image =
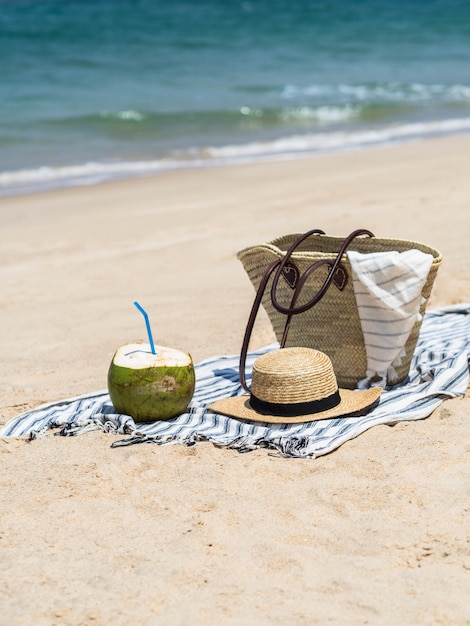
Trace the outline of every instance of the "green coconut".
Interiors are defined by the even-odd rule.
[[[137,421],[167,420],[177,416],[186,410],[192,398],[195,387],[195,372],[191,356],[178,350],[161,346],[155,346],[155,354],[153,354],[149,344],[134,343],[123,346],[116,351],[108,370],[108,388],[111,400],[117,412],[131,416]]]

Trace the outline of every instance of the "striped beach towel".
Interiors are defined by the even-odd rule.
[[[116,414],[106,391],[68,399],[42,406],[14,418],[0,430],[0,437],[32,437],[47,436],[54,428],[59,435],[72,436],[98,429],[113,434],[113,447],[142,443],[191,445],[204,441],[245,452],[262,447],[268,448],[283,456],[290,457],[312,458],[332,452],[344,443],[376,425],[383,424],[392,425],[402,421],[422,419],[428,416],[446,399],[465,395],[469,379],[468,359],[470,351],[470,303],[428,311],[424,318],[419,340],[411,366],[409,378],[397,386],[385,389],[376,408],[363,417],[345,417],[302,424],[272,425],[261,423],[247,423],[209,412],[206,407],[217,399],[243,393],[238,377],[238,355],[208,359],[196,365],[197,386],[189,411],[173,420],[139,424],[127,416]],[[247,361],[248,371],[256,357],[278,346],[272,345],[249,354]]]

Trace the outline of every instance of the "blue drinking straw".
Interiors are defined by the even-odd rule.
[[[150,325],[149,318],[147,313],[140,304],[136,301],[135,300],[134,304],[144,317],[146,325],[148,337],[151,349],[152,354],[156,354],[156,353],[152,336],[152,333]]]

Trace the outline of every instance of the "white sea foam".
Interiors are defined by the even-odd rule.
[[[286,85],[281,93],[281,97],[288,100],[305,96],[313,100],[335,99],[342,97],[349,102],[386,102],[415,103],[431,101],[456,102],[470,102],[470,86],[462,84],[445,85],[441,84],[428,84],[416,83],[406,84],[394,82],[386,83],[348,84],[329,85],[323,84],[302,86]]]
[[[286,108],[282,109],[278,114],[278,118],[283,122],[310,121],[314,121],[322,123],[327,123],[347,121],[360,116],[360,108],[356,105],[346,104],[340,105],[322,105],[313,107],[307,106],[302,106]],[[265,112],[263,109],[243,106],[239,110],[242,116],[260,118],[269,115],[269,110]]]
[[[125,121],[134,121],[139,122],[145,119],[145,115],[140,112],[135,110],[124,110],[120,111],[114,112],[107,111],[103,111],[99,116],[103,118],[113,119],[117,119]]]
[[[445,134],[470,132],[470,118],[461,118],[436,121],[403,124],[374,129],[317,133],[290,136],[270,141],[218,147],[194,148],[171,159],[160,159],[141,161],[108,163],[100,162],[90,162],[82,164],[19,170],[0,173],[0,195],[11,195],[68,186],[90,185],[112,179],[143,176],[149,174],[172,170],[245,163],[263,159],[273,159],[292,158],[299,155],[354,149],[375,145]]]
[[[348,104],[343,106],[328,106],[310,107],[304,106],[295,108],[285,109],[281,115],[283,121],[287,122],[293,120],[297,121],[306,120],[315,120],[321,123],[327,123],[347,121],[358,116],[360,112],[357,107]]]
[[[438,134],[444,134],[470,131],[470,118],[463,118],[429,122],[412,123],[386,127],[374,130],[340,131],[335,132],[298,135],[288,137],[265,143],[260,142],[241,145],[237,145],[209,148],[208,153],[214,158],[221,158],[228,159],[242,155],[258,156],[276,154],[298,152],[319,152],[344,149],[402,140]]]

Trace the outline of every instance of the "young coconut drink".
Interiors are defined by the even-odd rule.
[[[122,346],[116,352],[108,370],[108,388],[112,403],[118,413],[129,415],[138,421],[168,420],[184,412],[192,399],[195,387],[195,373],[191,355],[171,348],[143,343],[134,343]]]

